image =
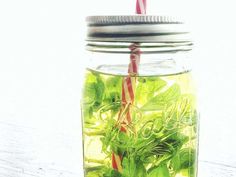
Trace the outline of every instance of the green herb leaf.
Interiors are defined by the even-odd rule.
[[[104,176],[102,177],[122,177],[122,174],[115,170],[111,170],[110,174],[104,174]]]
[[[175,171],[177,172],[183,169],[186,169],[192,167],[195,163],[196,152],[192,149],[188,148],[184,148],[186,149],[183,149],[177,154],[176,155],[171,161],[171,166],[174,170]]]
[[[168,169],[166,164],[162,164],[162,165],[151,169],[149,173],[148,172],[148,177],[170,177],[169,169]]]
[[[93,167],[85,168],[85,171],[86,177],[114,177],[111,175],[112,173],[111,169],[105,166],[97,166]],[[117,177],[122,177],[120,176],[114,176]]]
[[[125,157],[122,162],[123,170],[122,174],[123,174],[124,177],[135,177],[136,166],[135,161],[133,158],[129,158]]]
[[[98,74],[97,79],[97,81],[95,89],[96,93],[96,97],[95,101],[96,99],[94,106],[98,107],[99,106],[100,106],[103,100],[105,88],[104,84],[102,80]]]
[[[135,99],[137,104],[141,104],[142,105],[148,101],[148,100],[154,96],[154,94],[164,87],[167,83],[163,80],[160,78],[156,78],[152,77],[148,78],[144,78],[140,77],[142,78],[138,78],[138,84],[136,90]]]
[[[122,163],[123,169],[123,173],[122,173],[124,177],[145,177],[147,173],[146,174],[146,170],[145,167],[144,167],[142,162],[139,160],[137,159],[139,158],[133,157],[132,156],[128,158],[126,157],[124,158]]]
[[[181,94],[179,85],[175,84],[174,84],[165,91],[148,100],[141,108],[142,110],[149,111],[158,110],[162,110],[166,107],[165,106],[169,105],[174,102],[177,101]]]
[[[83,93],[84,95],[83,100],[83,104],[88,104],[92,105],[96,99],[96,83],[92,82],[92,83],[89,82],[85,84],[84,93]]]

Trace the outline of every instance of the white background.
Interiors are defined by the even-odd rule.
[[[134,14],[135,0],[39,0],[6,0],[0,0],[0,123],[5,123],[33,128],[42,133],[42,139],[48,143],[46,148],[35,139],[38,149],[38,157],[47,162],[48,157],[60,160],[59,153],[70,167],[82,174],[81,145],[80,94],[80,88],[82,81],[83,67],[87,61],[84,55],[84,43],[86,26],[84,21],[85,15],[128,14]],[[167,15],[178,15],[188,19],[193,28],[195,40],[195,50],[194,67],[199,89],[201,113],[200,150],[200,160],[228,165],[236,167],[236,145],[235,141],[236,129],[236,68],[235,40],[236,36],[235,6],[233,0],[199,0],[195,1],[189,0],[148,0],[148,14]],[[67,137],[78,137],[78,143],[69,148],[79,153],[75,154],[63,153],[63,148],[53,146],[49,143],[55,141],[54,136],[57,132],[61,132]],[[0,159],[2,158],[0,147]]]

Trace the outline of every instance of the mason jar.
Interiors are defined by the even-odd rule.
[[[82,107],[83,137],[84,176],[89,177],[197,177],[198,131],[198,114],[195,87],[191,70],[191,52],[193,44],[190,33],[185,23],[176,18],[164,16],[156,16],[136,15],[134,16],[91,16],[87,18],[88,29],[87,40],[87,57],[88,65],[85,73],[81,107]]]

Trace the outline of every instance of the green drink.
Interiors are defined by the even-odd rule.
[[[130,107],[132,118],[131,122],[127,127],[127,132],[120,131],[120,125],[118,119],[121,113],[121,93],[123,75],[114,75],[101,73],[94,70],[87,70],[85,79],[82,103],[83,131],[84,163],[85,173],[85,177],[196,177],[197,165],[197,140],[198,134],[196,102],[194,85],[192,82],[191,73],[187,71],[180,73],[168,75],[152,76],[141,76],[136,78],[134,102]],[[112,155],[113,151],[121,156],[121,162],[122,171],[118,171],[112,168]]]

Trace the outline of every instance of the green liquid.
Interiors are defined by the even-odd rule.
[[[147,76],[137,77],[135,89],[135,102],[130,108],[132,120],[128,126],[126,134],[121,131],[117,122],[121,107],[121,92],[123,76],[117,75],[109,75],[91,70],[87,70],[84,86],[82,102],[83,130],[84,163],[85,177],[196,177],[197,165],[197,148],[198,144],[197,119],[195,92],[191,76],[189,72],[165,76]],[[113,152],[122,156],[121,166],[123,170],[119,172],[112,168],[112,154]]]

